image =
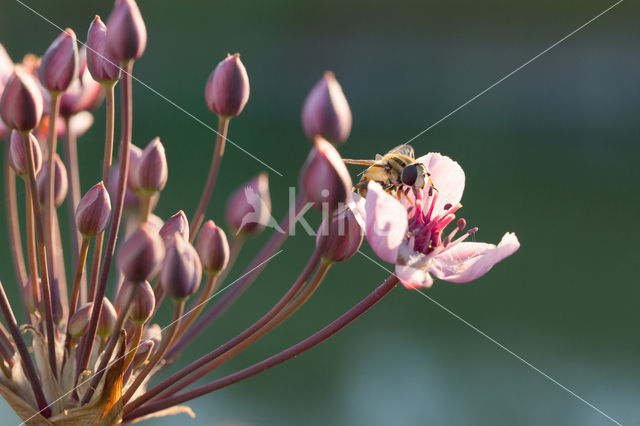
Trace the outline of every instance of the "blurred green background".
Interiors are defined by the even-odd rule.
[[[516,231],[523,247],[476,282],[464,285],[435,282],[428,295],[623,424],[640,424],[639,309],[637,222],[640,212],[638,155],[640,98],[639,7],[627,0],[413,142],[417,154],[438,150],[457,160],[466,171],[467,185],[461,213],[471,226],[480,226],[476,241],[498,242],[505,231]],[[355,121],[350,139],[340,150],[345,157],[370,157],[403,143],[612,4],[614,1],[321,1],[139,1],[150,36],[145,56],[135,65],[135,76],[204,121],[216,125],[203,100],[203,87],[210,71],[228,52],[241,52],[251,80],[251,98],[243,114],[231,123],[229,138],[282,173],[283,177],[269,173],[275,217],[287,212],[288,187],[296,185],[299,168],[310,147],[300,128],[300,107],[308,91],[328,68],[334,71],[349,100]],[[277,368],[192,402],[198,418],[170,417],[146,424],[281,425],[566,425],[604,425],[612,422],[415,291],[398,288],[364,317],[321,346]],[[214,134],[137,83],[134,90],[134,143],[142,146],[159,134],[167,150],[171,177],[155,213],[165,218],[182,208],[192,215],[208,168]],[[388,274],[360,255],[333,268],[325,283],[307,305],[288,322],[215,373],[226,374],[267,357],[311,334],[359,301]],[[298,231],[246,295],[185,353],[177,365],[182,366],[244,329],[275,303],[299,272],[313,248],[313,239]],[[14,0],[0,0],[0,40],[15,60],[30,51],[41,55],[59,31]],[[74,28],[82,41],[95,12],[107,18],[112,2],[22,0],[56,24]],[[265,167],[229,145],[208,217],[223,224],[225,200],[231,191]],[[105,107],[96,111],[96,125],[80,142],[83,192],[99,179]],[[230,278],[238,277],[266,237],[250,242]],[[14,288],[8,246],[0,251],[4,287]],[[19,421],[2,402],[3,425]],[[318,214],[307,214],[309,221],[318,222]],[[160,324],[169,321],[165,308]]]

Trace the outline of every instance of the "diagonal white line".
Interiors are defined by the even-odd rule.
[[[412,138],[405,142],[408,144],[436,126],[443,121],[480,97],[510,77],[531,63],[587,26],[623,2],[625,0],[619,0],[582,25],[560,39],[533,57],[480,92],[435,122]]]
[[[202,302],[195,306],[187,312],[164,327],[157,333],[150,337],[141,341],[135,348],[131,349],[123,355],[109,362],[106,367],[90,376],[65,393],[38,412],[18,425],[19,426],[25,425],[40,413],[65,397],[81,386],[89,381],[98,374],[100,374],[121,359],[125,357],[132,352],[137,350],[140,346],[148,341],[161,336],[162,332],[192,312],[199,307],[207,303],[211,300],[216,297],[244,277],[268,262],[284,251],[285,250],[279,250],[279,251],[242,275],[232,282],[218,291]]]
[[[452,316],[511,355],[526,365],[582,402],[615,424],[622,426],[622,424],[608,415],[600,409],[577,394],[534,365],[523,358],[469,322],[419,289],[414,289],[420,294]],[[364,253],[361,250],[357,250],[360,254],[390,274],[397,277],[394,273],[374,259]]]
[[[121,67],[121,72],[132,77],[133,81],[134,80],[153,93],[200,124],[207,128],[217,135],[223,137],[229,143],[241,151],[272,171],[279,176],[283,178],[283,174],[243,148],[239,145],[221,134],[215,129],[185,109],[138,78],[128,73],[123,69]],[[54,27],[61,31],[64,31],[64,29],[31,7],[20,0],[14,0],[18,3]],[[112,64],[119,66],[119,64],[115,64],[105,57],[78,39],[77,42]]]

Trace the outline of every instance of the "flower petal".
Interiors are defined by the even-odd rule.
[[[365,211],[366,215],[365,220],[365,234],[368,241],[375,253],[383,260],[390,263],[396,263],[398,248],[406,235],[408,224],[407,213],[404,206],[395,198],[385,192],[379,184],[373,181],[368,184],[368,190],[365,205]]]
[[[517,251],[520,246],[518,239],[514,233],[507,233],[503,237],[498,246],[486,243],[463,242],[454,246],[450,249],[446,249],[441,253],[435,256],[432,261],[431,272],[438,278],[447,281],[458,283],[462,283],[471,281],[483,275],[487,272],[497,263]]]
[[[457,162],[446,156],[436,153],[430,153],[415,160],[426,165],[435,188],[439,191],[438,196],[432,215],[438,215],[442,213],[446,204],[457,205],[461,200],[465,185],[465,174],[461,167]]]
[[[397,264],[395,270],[395,274],[406,288],[410,289],[423,288],[429,288],[433,283],[433,279],[430,274],[421,268],[415,268],[411,266]]]

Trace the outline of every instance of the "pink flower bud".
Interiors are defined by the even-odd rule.
[[[350,133],[352,124],[352,114],[348,103],[340,85],[336,79],[333,73],[328,71],[318,83],[313,88],[305,100],[302,111],[302,123],[304,131],[307,137],[312,140],[317,136],[321,136],[334,144],[340,144],[346,141]]]
[[[180,234],[185,240],[189,241],[189,227],[188,220],[186,216],[182,210],[181,210],[175,214],[168,219],[162,226],[159,231],[159,234],[163,240],[166,247],[173,237],[175,233]]]
[[[56,38],[43,55],[38,73],[41,82],[45,88],[52,92],[61,92],[65,91],[76,77],[78,68],[78,50],[76,40],[76,36],[73,30],[68,28]]]
[[[114,163],[110,169],[109,173],[108,190],[111,197],[112,198],[116,196],[119,179],[119,163]],[[130,211],[137,212],[139,208],[139,199],[132,189],[127,184],[125,191],[124,208]],[[129,173],[129,177],[132,175]]]
[[[138,164],[143,152],[138,146],[131,144],[129,151],[129,171],[127,180],[127,184],[128,188],[135,192],[139,191],[140,188],[137,185],[136,176],[135,172],[138,166]]]
[[[316,241],[316,247],[319,248],[324,244],[322,258],[331,262],[339,262],[347,260],[357,252],[363,241],[364,233],[353,212],[348,208],[344,207],[332,217],[330,224],[327,228],[327,219],[323,221],[318,231]]]
[[[227,202],[226,213],[226,220],[230,227],[236,232],[241,232],[245,235],[256,235],[260,233],[269,222],[271,215],[271,203],[267,173],[261,173],[244,185],[234,191]]]
[[[197,252],[189,242],[183,238],[180,234],[176,233],[169,243],[160,276],[160,281],[165,291],[166,295],[175,301],[179,301],[189,296],[197,291],[200,283],[202,272],[202,267]]]
[[[213,112],[221,116],[228,117],[238,116],[242,111],[248,101],[250,89],[248,76],[245,68],[240,59],[239,54],[230,55],[218,64],[210,75],[205,88],[205,98],[209,109]]]
[[[79,112],[92,110],[99,107],[104,97],[104,92],[102,86],[92,78],[88,70],[85,67],[83,71],[80,75],[79,78],[75,79],[67,90],[62,94],[60,102],[60,114],[64,117],[68,117],[79,113]]]
[[[27,131],[36,128],[41,118],[43,110],[43,99],[39,88],[34,78],[30,75],[20,66],[16,66],[12,75],[7,82],[0,101],[0,115],[7,127],[21,131]]]
[[[196,242],[196,249],[200,258],[205,273],[212,275],[216,274],[223,270],[228,264],[230,255],[229,246],[226,235],[222,229],[214,224],[213,220],[209,220],[202,226]]]
[[[14,64],[4,47],[0,43],[0,87],[4,87],[4,86],[10,77],[13,71]],[[0,89],[0,94],[2,93],[2,89]]]
[[[167,182],[168,174],[168,169],[164,147],[160,141],[159,137],[155,137],[145,148],[132,171],[135,175],[133,179],[134,184],[137,190],[148,195],[153,194],[162,190]]]
[[[153,272],[163,259],[165,253],[163,242],[158,233],[153,231],[148,225],[142,224],[124,243],[119,249],[117,257],[118,266],[128,280],[135,282],[141,282],[146,280]]]
[[[121,62],[140,58],[146,49],[147,35],[146,28],[138,6],[134,0],[117,0],[114,9],[109,17],[107,22],[106,47],[109,54]]]
[[[89,28],[87,38],[87,66],[90,73],[94,80],[102,83],[109,82],[116,82],[120,77],[120,68],[118,64],[118,60],[114,57],[108,54],[106,47],[106,40],[107,28],[98,15],[96,15]]]
[[[146,340],[141,343],[138,347],[135,354],[132,362],[133,368],[138,368],[142,366],[148,359],[154,347],[154,341],[150,340]]]
[[[16,173],[23,178],[27,176],[28,172],[27,156],[24,147],[22,135],[14,129],[11,134],[10,140],[9,163]],[[34,135],[30,132],[29,139],[33,155],[36,176],[42,167],[42,154],[39,143]]]
[[[68,326],[68,330],[69,334],[73,337],[78,337],[83,336],[87,332],[93,306],[93,302],[90,302],[85,304],[76,311],[72,316],[69,322]]]
[[[123,283],[118,292],[116,299],[116,312],[121,313],[129,299],[133,296],[130,308],[128,318],[133,324],[142,325],[150,318],[154,311],[155,305],[155,296],[152,288],[146,280],[137,284],[127,280]]]
[[[100,182],[94,186],[83,196],[78,205],[75,217],[77,229],[84,237],[92,237],[102,233],[105,229],[109,221],[111,212],[111,205],[109,195],[103,183],[104,182]]]
[[[110,336],[114,330],[115,325],[117,317],[117,314],[115,309],[111,302],[107,298],[103,298],[103,302],[100,313],[98,322],[97,333],[98,337],[104,338]]]
[[[58,154],[54,154],[54,203],[56,207],[59,207],[65,200],[68,190],[68,179],[66,167],[60,158]],[[48,161],[44,161],[41,170],[36,177],[38,196],[40,203],[44,205],[46,198],[46,193],[48,190],[47,173],[48,175]]]
[[[302,168],[300,176],[300,185],[302,190],[308,201],[312,202],[316,210],[322,210],[322,203],[327,203],[329,210],[335,210],[341,203],[345,203],[352,187],[352,182],[347,169],[341,157],[335,148],[328,142],[320,137],[315,137],[314,146]]]

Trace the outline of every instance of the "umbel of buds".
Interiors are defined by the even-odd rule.
[[[73,30],[67,28],[52,43],[43,56],[38,71],[39,78],[44,87],[51,92],[58,93],[65,91],[76,77],[78,70],[78,50],[76,40],[76,36]]]
[[[118,266],[127,279],[133,282],[139,283],[148,279],[162,260],[164,255],[164,244],[158,233],[154,231],[146,224],[142,224],[124,243],[120,248],[118,252],[117,259]]]
[[[87,239],[101,233],[104,231],[109,221],[111,210],[111,205],[108,193],[102,182],[99,182],[88,191],[80,201],[76,210],[75,218],[78,231]]]
[[[222,229],[216,225],[212,220],[208,220],[202,227],[196,242],[196,249],[200,258],[204,272],[209,275],[214,275],[225,269],[229,261],[230,253],[229,245],[226,235]]]
[[[24,178],[27,176],[28,170],[27,157],[24,149],[24,145],[21,134],[15,130],[11,134],[10,140],[9,163],[16,173],[16,174]],[[29,136],[29,141],[33,155],[33,159],[35,167],[35,172],[37,175],[42,166],[42,155],[39,143],[34,135],[30,133]]]
[[[322,256],[326,261],[333,262],[341,262],[346,260],[353,256],[359,249],[363,241],[364,233],[353,211],[349,207],[344,207],[331,217],[331,221],[327,225],[327,219],[323,221],[318,231],[316,239],[316,247],[322,247],[323,252]],[[364,199],[362,199],[362,208],[364,208]]]
[[[167,295],[175,301],[180,301],[191,295],[197,291],[201,279],[202,271],[202,267],[198,254],[191,244],[176,232],[168,244],[166,254],[160,275],[160,281]]]
[[[132,168],[132,183],[136,190],[147,195],[152,195],[162,190],[167,182],[168,174],[168,169],[164,147],[160,141],[159,137],[155,137],[144,149]]]
[[[226,218],[228,225],[232,228],[235,233],[241,233],[246,236],[253,236],[259,234],[265,227],[271,217],[271,201],[270,197],[268,177],[266,173],[262,173],[234,191],[227,202],[226,213]]]
[[[231,117],[238,116],[242,111],[248,101],[250,89],[248,76],[239,54],[230,55],[218,64],[211,74],[207,82],[205,90],[205,98],[208,106],[211,111],[223,117]]]
[[[175,233],[180,234],[185,240],[189,240],[189,225],[188,220],[182,209],[165,221],[158,233],[165,243],[165,247],[169,244]]]
[[[336,79],[333,73],[328,71],[324,75],[322,79],[316,84],[307,97],[304,103],[302,111],[302,123],[303,129],[307,137],[312,140],[318,135],[335,144],[340,144],[346,141],[350,133],[352,124],[352,114],[348,103],[340,85]]]
[[[325,204],[331,212],[346,202],[352,187],[352,181],[344,163],[334,146],[319,136],[314,141],[314,146],[301,170],[300,185],[303,193],[308,201],[312,202],[315,209],[321,210]]]
[[[134,0],[118,0],[114,9],[108,19],[107,24],[106,45],[108,54],[120,61],[124,62],[140,58],[145,51],[147,40],[147,35],[146,28],[139,9]]]
[[[128,301],[131,300],[131,302],[128,319],[133,323],[137,325],[143,324],[150,318],[154,311],[155,305],[155,296],[152,288],[147,281],[136,283],[126,280],[119,290],[116,299],[116,312],[121,313]]]
[[[98,15],[96,15],[89,28],[87,36],[87,67],[93,79],[103,84],[116,82],[120,77],[120,68],[118,64],[118,60],[107,52],[106,43],[107,28]]]
[[[68,189],[68,179],[66,167],[60,158],[58,154],[54,154],[54,168],[53,172],[54,176],[54,203],[57,208],[65,201]],[[38,196],[41,204],[45,204],[46,194],[48,190],[47,179],[46,180],[49,165],[48,161],[44,161],[40,172],[36,177]]]
[[[0,101],[0,116],[4,122],[9,128],[24,132],[34,129],[38,124],[41,118],[43,111],[43,100],[42,95],[34,79],[20,66],[16,66],[12,75],[6,85]]]

